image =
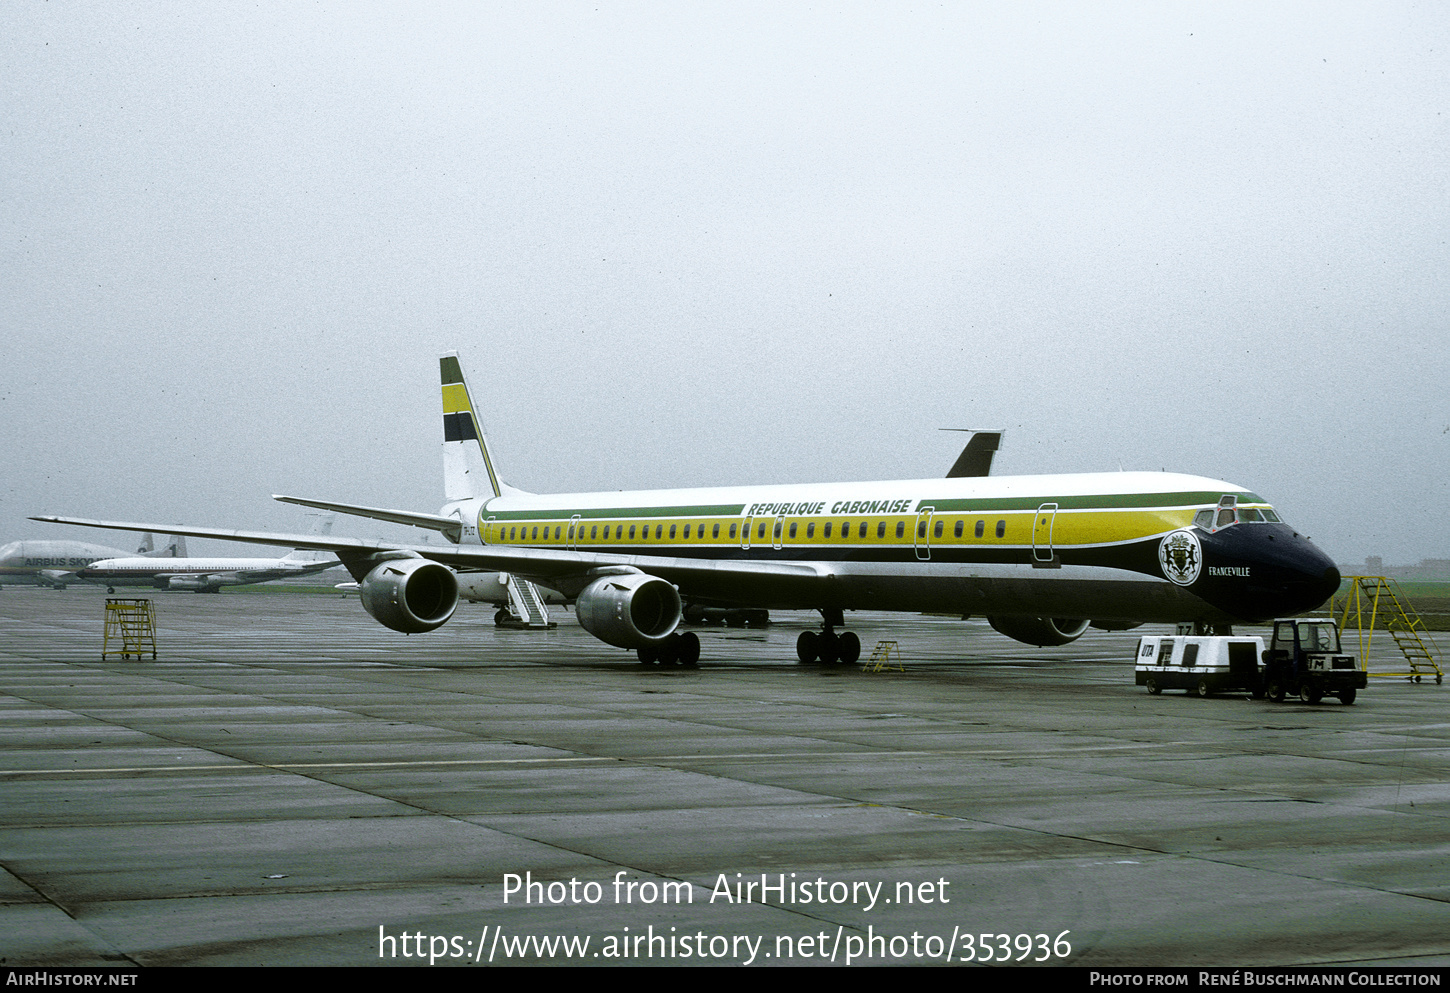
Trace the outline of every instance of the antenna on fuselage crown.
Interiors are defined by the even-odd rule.
[[[987,431],[974,429],[943,428],[939,430],[969,432],[972,436],[953,465],[946,474],[946,478],[984,477],[989,475],[994,455],[999,449],[1004,432],[1000,430]]]
[[[503,491],[481,424],[476,417],[457,353],[449,351],[440,358],[444,434],[443,449],[445,500],[450,501],[499,496]]]

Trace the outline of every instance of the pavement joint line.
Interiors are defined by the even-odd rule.
[[[500,759],[378,760],[348,762],[278,763],[253,762],[239,759],[237,763],[170,766],[111,767],[19,770],[0,770],[0,777],[13,776],[111,774],[162,772],[233,771],[249,769],[267,769],[281,771],[317,769],[418,768],[456,766],[510,766],[536,764],[581,762],[611,762],[653,764],[668,762],[701,762],[747,760],[783,760],[839,758],[844,754],[853,757],[919,758],[941,756],[1008,756],[1016,758],[1046,757],[1047,752],[1037,755],[1013,749],[988,750],[881,750],[755,753],[733,753],[618,757],[585,755]],[[1138,745],[1109,745],[1084,747],[1076,751],[1144,750],[1168,747],[1166,743],[1146,743]]]

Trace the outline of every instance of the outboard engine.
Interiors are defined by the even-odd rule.
[[[1074,641],[1086,631],[1091,622],[1085,619],[1029,617],[1010,616],[1006,617],[988,617],[989,624],[998,632],[1020,642],[1040,647],[1065,645]]]
[[[681,599],[674,586],[662,579],[638,572],[607,575],[595,580],[578,595],[575,605],[576,615],[581,625],[596,638],[620,648],[633,649],[659,644],[674,632],[682,617]]]
[[[367,612],[386,627],[404,633],[421,633],[433,630],[449,620],[457,605],[459,597],[457,580],[453,572],[443,565],[415,556],[387,559],[371,570],[359,584],[360,599]]]

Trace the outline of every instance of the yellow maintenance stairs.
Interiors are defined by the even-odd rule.
[[[102,662],[113,654],[125,659],[135,658],[139,661],[148,649],[152,660],[157,658],[155,634],[155,613],[152,601],[148,599],[130,599],[108,598],[106,602]]]
[[[898,644],[895,640],[878,642],[866,664],[861,669],[865,672],[906,671],[900,655]]]
[[[1406,676],[1413,682],[1420,682],[1423,676],[1434,675],[1436,683],[1443,683],[1442,655],[1417,612],[1394,581],[1384,576],[1349,576],[1350,588],[1332,602],[1332,611],[1338,615],[1341,633],[1353,627],[1359,632],[1359,664],[1367,667],[1368,651],[1374,629],[1377,625],[1388,631],[1409,664],[1409,672],[1377,673],[1373,675]]]

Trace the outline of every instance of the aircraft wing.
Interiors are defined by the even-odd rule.
[[[830,582],[835,575],[828,564],[695,559],[670,556],[639,555],[488,545],[447,546],[413,545],[377,540],[109,521],[54,516],[34,516],[32,520],[93,528],[132,531],[163,531],[175,535],[328,551],[336,555],[359,581],[378,563],[380,553],[403,552],[438,562],[459,571],[506,571],[571,596],[606,572],[644,572],[669,581],[690,597],[751,605],[777,605],[817,599],[821,584]]]

